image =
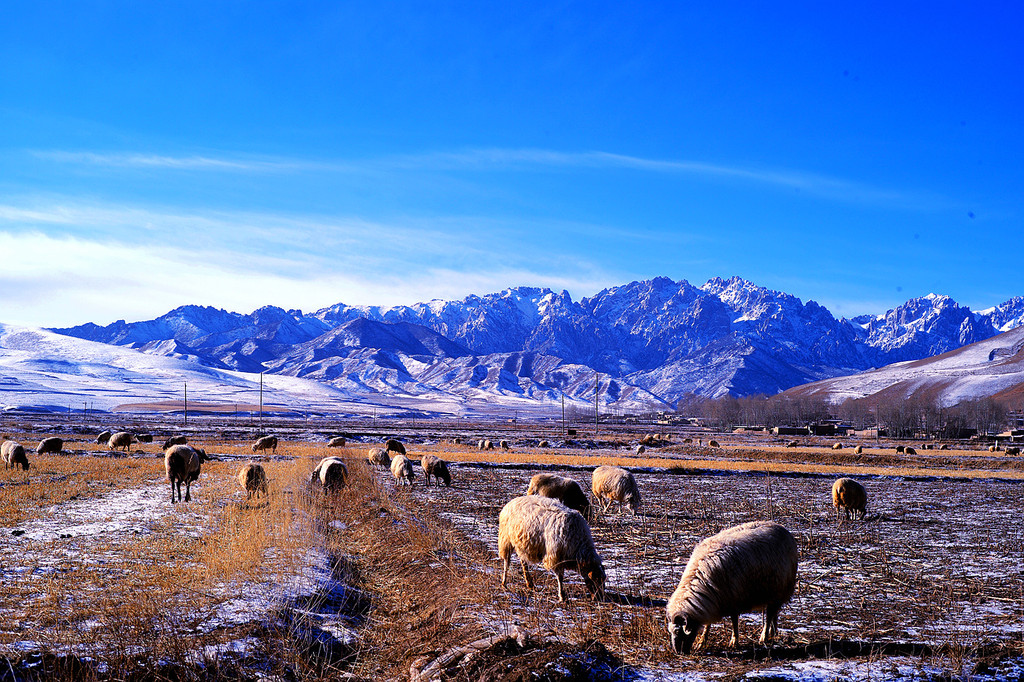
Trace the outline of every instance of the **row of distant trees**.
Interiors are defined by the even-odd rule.
[[[923,432],[946,438],[957,438],[967,430],[975,429],[979,433],[1000,432],[1008,427],[1008,414],[1021,408],[989,397],[962,401],[954,406],[942,406],[936,401],[921,397],[876,397],[848,400],[835,406],[818,397],[791,397],[756,395],[738,398],[730,396],[712,399],[690,394],[679,401],[676,410],[680,415],[700,418],[709,426],[721,429],[730,429],[740,425],[777,426],[800,426],[827,419],[838,419],[859,429],[879,427],[886,430],[890,436],[907,437]]]

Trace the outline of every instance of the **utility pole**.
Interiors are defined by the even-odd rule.
[[[564,390],[561,390],[561,400],[562,422],[562,435],[563,441],[566,436],[565,413]]]
[[[188,412],[187,399],[187,380],[184,383],[184,403],[183,401],[184,409],[184,425],[188,426],[187,425]]]
[[[598,410],[599,406],[598,397],[599,399],[600,379],[600,373],[596,373],[595,376],[595,437],[597,437],[599,430],[599,414]]]
[[[260,383],[259,406],[259,436],[265,435],[263,433],[263,371],[260,374]]]

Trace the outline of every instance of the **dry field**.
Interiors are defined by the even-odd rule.
[[[198,441],[215,456],[193,488],[193,502],[171,506],[157,443],[134,446],[131,457],[112,457],[83,440],[66,446],[82,454],[34,457],[30,472],[0,470],[0,576],[0,652],[16,679],[409,679],[410,668],[436,670],[439,679],[725,679],[1017,679],[1024,669],[1023,470],[1020,459],[989,452],[925,451],[908,459],[877,447],[859,456],[848,450],[737,445],[717,449],[669,447],[634,456],[624,449],[538,449],[515,446],[510,454],[439,445],[410,446],[413,458],[428,450],[454,462],[452,488],[424,488],[420,469],[413,488],[395,486],[389,472],[373,471],[362,462],[369,443],[329,451],[322,442],[284,441],[276,454],[260,457],[272,480],[269,500],[247,501],[233,476],[250,454],[247,441]],[[761,617],[741,617],[742,646],[729,651],[725,625],[716,626],[704,648],[688,658],[670,652],[662,609],[695,542],[725,527],[754,519],[776,519],[796,535],[801,553],[797,593],[780,617],[780,641],[770,649],[753,645]],[[576,478],[588,490],[590,468],[613,461],[634,470],[645,501],[640,515],[602,513],[592,526],[608,575],[608,601],[591,603],[577,574],[566,573],[570,602],[558,604],[552,575],[536,568],[537,590],[528,590],[514,558],[509,588],[502,588],[495,547],[498,511],[541,469]],[[318,458],[332,453],[350,459],[351,487],[331,501],[306,494],[307,475]],[[868,518],[839,524],[832,515],[828,490],[838,473],[855,475],[869,491]],[[482,652],[460,657],[460,647],[479,640]],[[520,641],[488,638],[517,633]]]

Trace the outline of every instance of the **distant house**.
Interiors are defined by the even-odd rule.
[[[772,434],[779,436],[805,436],[810,435],[811,431],[809,427],[781,426],[777,426],[772,428]]]
[[[819,436],[844,436],[855,430],[852,425],[843,424],[838,420],[822,420],[813,424],[809,427],[812,434]]]

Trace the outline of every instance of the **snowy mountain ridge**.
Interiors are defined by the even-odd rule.
[[[521,286],[456,301],[435,300],[406,306],[349,306],[341,303],[310,313],[267,306],[246,315],[200,306],[182,306],[154,320],[98,326],[93,323],[53,332],[189,360],[215,369],[309,377],[353,393],[414,395],[439,391],[473,401],[486,394],[547,401],[563,386],[573,387],[573,397],[583,400],[588,381],[591,401],[595,372],[606,376],[608,393],[602,398],[669,406],[688,393],[715,397],[723,395],[773,394],[807,382],[848,375],[893,363],[938,355],[1024,324],[1024,296],[975,313],[946,296],[928,294],[879,315],[837,320],[824,306],[735,277],[710,279],[701,286],[661,277],[612,287],[575,302],[566,291]]]

